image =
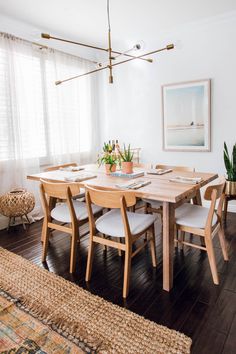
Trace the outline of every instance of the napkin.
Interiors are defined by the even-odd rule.
[[[64,180],[70,182],[79,182],[90,179],[94,178],[98,177],[97,176],[91,173],[87,172],[80,172],[82,173],[74,174],[71,176],[64,177]]]
[[[84,169],[83,167],[75,166],[70,166],[66,167],[60,167],[59,170],[62,171],[69,171],[74,172],[84,170]]]
[[[158,175],[162,175],[173,171],[172,169],[150,169],[152,170],[148,170],[147,173],[148,174]]]
[[[138,180],[140,181],[131,182],[123,184],[116,184],[116,187],[122,189],[130,189],[135,190],[143,187],[150,184],[151,182],[152,181]]]
[[[192,177],[194,178],[181,176],[177,176],[175,177],[170,179],[169,181],[173,182],[182,183],[193,184],[197,184],[201,182],[202,178],[200,177]]]

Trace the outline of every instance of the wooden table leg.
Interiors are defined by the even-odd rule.
[[[202,202],[200,189],[198,189],[196,193],[196,195],[193,199],[193,204],[198,205],[202,205]]]
[[[163,290],[168,291],[172,290],[173,284],[173,259],[174,249],[175,217],[175,213],[174,204],[167,202],[163,202]]]

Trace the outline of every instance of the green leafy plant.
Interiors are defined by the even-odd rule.
[[[98,161],[99,167],[103,164],[109,164],[110,166],[110,171],[112,168],[112,166],[116,165],[118,161],[118,159],[116,155],[117,154],[106,152],[104,152],[103,155],[98,157]]]
[[[123,152],[119,151],[120,156],[123,162],[132,162],[133,158],[133,155],[135,155],[131,152],[130,145],[129,143],[127,150],[125,145],[124,143],[124,147]]]
[[[112,151],[112,146],[108,143],[104,142],[103,148],[103,152],[106,152],[111,153]]]
[[[236,181],[236,143],[234,144],[231,156],[229,154],[227,146],[225,142],[224,143],[224,160],[225,166],[227,173],[227,180],[230,181]]]

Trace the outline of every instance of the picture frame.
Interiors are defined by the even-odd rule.
[[[162,86],[162,107],[163,129],[163,151],[190,151],[207,152],[211,151],[211,79],[202,79],[204,80],[189,81],[180,83],[168,84]]]

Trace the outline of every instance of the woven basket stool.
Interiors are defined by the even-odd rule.
[[[5,194],[0,197],[0,213],[5,216],[9,218],[8,230],[10,226],[15,224],[15,221],[16,217],[20,217],[24,228],[25,230],[25,221],[23,217],[24,215],[28,223],[30,223],[29,219],[27,214],[33,210],[35,205],[35,199],[33,193],[29,192],[25,189],[21,188],[17,189],[15,189]]]

